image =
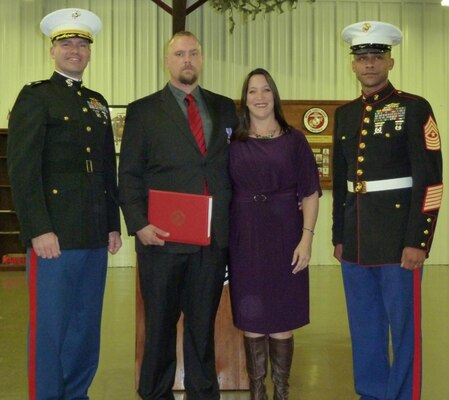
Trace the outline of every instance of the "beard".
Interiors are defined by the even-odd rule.
[[[198,78],[196,71],[191,71],[194,73],[191,75],[184,75],[183,72],[185,71],[182,71],[179,77],[179,82],[186,85],[191,85],[197,82]]]

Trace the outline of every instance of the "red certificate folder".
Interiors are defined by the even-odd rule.
[[[167,241],[199,245],[209,245],[211,232],[212,200],[212,196],[155,190],[149,190],[148,217],[150,223],[155,226],[165,231],[170,233],[170,236],[162,238]]]

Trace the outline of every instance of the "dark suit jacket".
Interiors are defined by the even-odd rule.
[[[51,79],[32,83],[25,86],[20,93],[12,110],[9,122],[8,149],[8,167],[14,203],[21,228],[21,237],[26,245],[30,245],[31,239],[45,233],[53,232],[57,235],[62,249],[107,247],[109,231],[120,231],[115,150],[107,102],[102,95],[76,83],[55,72]]]
[[[343,260],[365,265],[400,264],[403,247],[416,247],[429,253],[434,235],[442,193],[442,157],[438,131],[431,106],[424,98],[397,90],[390,84],[368,97],[363,96],[337,109],[335,116],[333,167],[333,244],[343,244]],[[347,182],[375,181],[412,176],[413,186],[408,188],[362,193],[352,193],[347,191]]]
[[[167,85],[164,89],[134,102],[128,106],[120,156],[119,171],[119,199],[129,234],[133,235],[139,230],[148,224],[147,210],[148,206],[148,189],[155,189],[200,194],[204,193],[204,183],[206,178],[209,192],[213,196],[212,239],[222,248],[228,246],[228,218],[231,189],[228,173],[228,152],[227,131],[234,130],[237,124],[235,105],[231,99],[200,89],[212,121],[213,126],[212,133],[205,158],[201,153],[190,129],[188,121],[184,115],[170,89]],[[157,251],[180,253],[190,253],[199,250],[198,246],[166,242],[165,246],[150,246]],[[137,252],[146,251],[144,247],[136,237],[136,248]]]

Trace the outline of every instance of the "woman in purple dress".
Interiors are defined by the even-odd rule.
[[[318,172],[313,154],[303,133],[289,126],[283,115],[278,90],[270,74],[265,69],[257,69],[249,73],[242,88],[240,125],[234,134],[230,147],[230,171],[233,187],[233,197],[231,213],[230,260],[230,291],[234,324],[243,331],[247,370],[250,381],[251,400],[267,400],[265,381],[269,357],[274,385],[274,400],[288,399],[288,381],[293,355],[293,329],[309,324],[309,296],[308,265],[311,255],[312,242],[318,211],[318,200],[321,193]]]

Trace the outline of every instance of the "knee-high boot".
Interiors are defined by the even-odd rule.
[[[246,360],[246,366],[250,384],[251,400],[268,400],[266,391],[265,380],[267,374],[268,358],[268,344],[266,336],[256,337],[255,338],[244,336],[244,344]]]
[[[274,400],[288,400],[289,388],[289,384],[288,382],[292,363],[294,344],[293,337],[286,339],[276,339],[269,337],[269,353],[271,365],[271,375],[274,385]]]

